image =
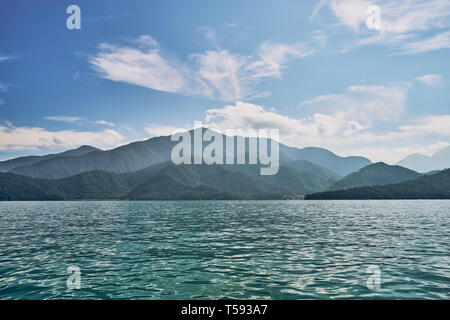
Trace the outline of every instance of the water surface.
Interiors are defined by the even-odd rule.
[[[0,299],[109,299],[242,299],[409,298],[449,299],[450,295],[449,235],[450,227],[450,201],[390,201],[86,201],[64,202],[0,202]],[[77,265],[81,271],[81,289],[70,289],[66,286],[68,265]],[[374,266],[381,271],[380,289],[369,289],[366,284],[372,274],[367,272],[368,266]]]

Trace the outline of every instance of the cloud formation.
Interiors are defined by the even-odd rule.
[[[450,2],[446,0],[382,0],[375,1],[360,0],[323,0],[318,3],[309,19],[316,20],[319,12],[328,7],[340,25],[345,27],[352,31],[355,37],[353,46],[373,44],[380,44],[392,46],[399,50],[395,54],[416,54],[450,47],[450,33],[442,30],[450,28]],[[376,5],[380,8],[381,22],[379,30],[374,32],[368,29],[366,24],[368,16],[367,10],[370,5]],[[429,32],[433,30],[435,34],[430,36]]]
[[[66,122],[71,123],[77,122],[82,120],[82,118],[81,117],[69,116],[47,116],[43,119],[54,121]]]
[[[134,40],[131,45],[121,46],[105,43],[99,44],[97,53],[90,57],[89,61],[103,78],[115,81],[128,83],[160,91],[196,96],[225,101],[234,101],[267,95],[267,92],[257,92],[256,85],[267,78],[281,78],[282,70],[290,59],[297,59],[310,55],[313,51],[301,45],[291,45],[265,42],[261,44],[255,56],[235,53],[219,49],[189,55],[185,62],[180,62],[171,56],[162,53],[159,44],[150,36],[146,35]]]
[[[82,145],[90,145],[101,148],[114,147],[124,141],[124,137],[118,132],[112,129],[97,132],[65,130],[59,131],[51,131],[38,127],[15,127],[10,124],[5,125],[0,125],[0,151],[17,150],[31,150],[39,148],[44,148],[49,149],[75,147]]]
[[[375,119],[361,118],[358,113],[340,112],[336,109],[331,109],[325,113],[315,113],[308,117],[295,118],[283,115],[273,110],[268,110],[262,106],[243,102],[237,102],[232,105],[227,105],[222,108],[210,109],[206,111],[205,120],[206,127],[225,133],[227,129],[234,129],[241,128],[246,130],[251,129],[272,128],[280,130],[280,141],[288,145],[302,148],[308,146],[323,147],[343,155],[363,155],[374,161],[385,161],[394,163],[413,152],[426,150],[430,152],[446,146],[450,140],[450,130],[448,124],[450,120],[450,115],[438,115],[415,118],[402,125],[398,125],[394,122],[391,130],[379,132],[373,130],[371,124]],[[374,111],[375,118],[386,124],[391,119],[380,117]]]
[[[442,82],[442,76],[437,74],[426,74],[426,75],[419,77],[415,78],[415,80],[416,80],[423,83],[427,85],[436,85]]]

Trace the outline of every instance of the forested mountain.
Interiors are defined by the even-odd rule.
[[[422,176],[416,179],[399,183],[380,186],[364,187],[310,194],[304,198],[314,200],[339,199],[345,200],[356,199],[450,199],[450,168],[434,174]]]
[[[379,162],[365,167],[356,172],[350,174],[333,184],[330,188],[330,190],[338,190],[358,187],[363,186],[369,186],[391,184],[397,183],[418,178],[421,174],[409,169],[399,166],[394,166],[388,165],[382,162]]]
[[[233,166],[217,165],[175,165],[171,162],[165,162],[156,164],[135,172],[117,173],[95,170],[60,179],[38,179],[12,173],[0,173],[0,200],[59,200],[82,199],[134,199],[145,200],[196,199],[273,199],[296,198],[308,193],[326,190],[333,183],[308,171],[299,171],[290,167],[280,166],[278,174],[263,176],[259,174],[261,168],[257,165],[237,165]]]
[[[161,136],[142,141],[131,143],[111,150],[92,152],[76,156],[68,156],[64,154],[24,165],[11,168],[7,171],[36,178],[56,179],[70,176],[89,171],[98,170],[120,173],[129,172],[140,170],[154,164],[169,161],[172,149],[179,141],[171,141],[170,136]],[[289,147],[280,143],[280,161],[287,162],[286,166],[295,168],[301,164],[294,162],[300,160],[307,161],[328,170],[327,174],[322,169],[321,175],[337,176],[343,176],[370,164],[370,160],[362,157],[340,157],[325,149],[309,147],[301,149]],[[301,170],[316,173],[321,170],[310,166],[310,171],[303,163],[304,169]],[[225,138],[222,134],[223,144],[226,147]],[[248,137],[244,140],[248,147]],[[236,149],[236,136],[233,143]],[[203,148],[209,143],[203,142]],[[194,130],[190,130],[191,136]]]
[[[79,148],[71,150],[56,154],[50,154],[42,156],[29,156],[21,157],[4,161],[0,161],[0,172],[6,172],[17,167],[25,166],[29,166],[37,163],[42,161],[62,156],[72,157],[70,156],[80,156],[91,152],[98,151],[102,150],[95,148],[91,146],[80,146]]]

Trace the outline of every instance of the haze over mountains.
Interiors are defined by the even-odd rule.
[[[354,197],[354,193],[331,193],[335,190],[359,190],[358,187],[363,187],[364,192],[358,191],[360,195],[369,193],[371,197],[376,198],[375,193],[387,197],[385,190],[394,190],[393,196],[398,195],[409,197],[400,190],[404,187],[411,187],[410,184],[400,184],[422,177],[421,173],[399,166],[392,166],[382,163],[371,164],[370,160],[362,157],[340,157],[325,149],[311,147],[300,149],[290,147],[280,144],[280,165],[277,175],[260,175],[261,165],[226,165],[186,164],[176,165],[171,162],[171,151],[178,141],[171,141],[168,135],[128,144],[108,151],[104,151],[87,146],[57,154],[42,156],[23,157],[6,161],[0,163],[0,200],[51,200],[96,199],[165,200],[192,199],[297,199],[309,194],[315,194],[325,198]],[[437,189],[431,181],[432,190],[420,190],[420,183],[413,184],[415,194],[435,198],[446,194],[444,189],[436,193]],[[398,187],[379,191],[378,186],[390,185],[400,183]],[[428,183],[424,187],[430,186],[429,180],[424,180]],[[204,141],[203,149],[209,143]],[[314,199],[315,195],[311,195],[310,199]],[[245,139],[246,147],[249,141]],[[437,184],[442,182],[440,177]]]
[[[390,184],[397,183],[417,178],[421,176],[421,174],[415,171],[399,166],[394,166],[388,165],[382,162],[377,162],[379,163],[372,164],[365,167],[356,172],[350,174],[346,176],[332,185],[329,190],[339,190],[353,188],[363,186],[369,186]]]
[[[419,172],[423,172],[423,173],[435,170],[440,170],[445,169],[450,167],[450,146],[442,149],[431,156],[416,153],[410,155],[397,163],[397,164]]]
[[[430,175],[424,175],[416,179],[394,184],[371,186],[367,186],[342,190],[330,191],[306,195],[305,199],[312,200],[356,200],[379,199],[450,199],[450,168]]]
[[[57,179],[74,175],[80,173],[93,170],[101,170],[119,173],[135,171],[143,169],[150,165],[171,160],[171,151],[178,141],[171,141],[170,136],[161,136],[142,141],[131,143],[111,150],[90,152],[77,156],[62,154],[60,156],[47,158],[42,161],[25,165],[21,164],[7,170],[11,172],[37,178]],[[305,148],[301,149],[290,147],[280,144],[279,148],[280,152],[280,161],[305,160],[326,168],[342,176],[359,169],[371,163],[369,159],[362,157],[340,157],[325,149],[319,148]],[[248,145],[248,138],[246,138],[246,145]],[[12,164],[15,160],[9,160]],[[2,163],[0,163],[0,168],[2,168]],[[223,140],[226,136],[222,135]]]
[[[4,161],[0,161],[0,172],[6,172],[17,167],[28,166],[47,160],[57,157],[66,156],[79,156],[95,151],[102,151],[98,149],[91,146],[81,146],[75,149],[56,154],[50,154],[42,156],[29,156],[21,157]]]

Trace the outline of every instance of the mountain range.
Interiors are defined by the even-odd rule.
[[[410,169],[420,172],[425,173],[430,171],[439,170],[445,169],[450,167],[450,146],[449,146],[438,151],[431,156],[416,153],[410,155],[397,163],[397,164]]]
[[[434,174],[424,175],[416,179],[394,184],[361,187],[342,190],[330,191],[306,195],[305,198],[309,200],[356,200],[379,199],[450,199],[450,168]]]
[[[368,186],[392,184],[414,179],[419,177],[422,175],[415,171],[399,166],[394,166],[386,164],[382,162],[378,162],[367,166],[354,173],[351,173],[340,180],[336,181],[328,190],[339,190],[353,188],[363,186]]]
[[[298,171],[288,166],[281,166],[277,175],[271,175],[263,176],[259,175],[259,167],[255,165],[243,165],[229,166],[200,164],[202,165],[176,165],[171,162],[162,162],[138,171],[125,173],[117,173],[95,170],[60,179],[42,179],[29,177],[12,173],[0,173],[0,200],[64,200],[87,199],[115,199],[148,200],[203,199],[280,199],[297,197],[297,195],[326,190],[330,185],[332,180],[327,180],[307,171]]]
[[[402,183],[419,178],[422,174],[400,166],[391,166],[384,163],[371,163],[368,159],[361,157],[340,157],[325,149],[311,147],[300,149],[279,144],[280,165],[277,175],[261,175],[261,164],[226,164],[222,165],[192,164],[175,165],[171,160],[171,151],[178,141],[171,141],[170,136],[163,136],[128,144],[108,151],[103,151],[89,146],[85,146],[57,154],[23,157],[0,162],[0,200],[67,200],[90,199],[170,200],[185,199],[287,199],[310,198],[334,195],[335,190],[355,190],[359,187],[367,188]],[[249,142],[247,137],[245,143],[247,147]],[[220,135],[224,142],[226,136]],[[193,135],[194,129],[188,132]]]
[[[161,136],[142,141],[132,143],[107,151],[94,150],[77,155],[70,153],[63,153],[56,156],[52,155],[42,157],[36,161],[25,163],[20,158],[6,161],[0,163],[0,171],[7,171],[32,177],[51,179],[63,178],[87,171],[98,170],[120,173],[140,170],[154,164],[171,160],[171,151],[178,141],[171,141],[170,136]],[[340,157],[325,149],[311,147],[300,149],[280,144],[279,149],[280,161],[288,161],[301,160],[308,161],[332,171],[336,174],[342,176],[359,169],[371,163],[369,159],[362,157]],[[244,141],[248,146],[248,137]],[[195,130],[205,130],[203,127]],[[191,136],[194,130],[190,130]],[[225,136],[221,135],[224,140]]]

